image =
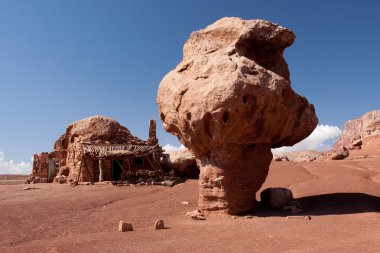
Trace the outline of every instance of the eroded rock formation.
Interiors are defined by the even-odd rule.
[[[34,156],[34,162],[32,172],[35,181],[44,182],[52,182],[55,176],[55,181],[62,183],[68,182],[98,181],[109,180],[116,181],[123,180],[132,175],[142,174],[138,171],[143,171],[145,175],[149,175],[161,155],[161,149],[158,145],[158,140],[156,137],[156,123],[152,119],[149,124],[149,139],[145,141],[131,134],[129,130],[111,118],[98,115],[74,122],[67,127],[65,133],[61,135],[54,145],[54,151],[49,153],[42,153]],[[92,145],[87,148],[87,153],[92,150],[91,155],[85,153],[84,145]],[[127,155],[119,155],[128,153]]]
[[[361,118],[349,120],[345,123],[344,128],[340,136],[333,146],[333,150],[337,149],[341,146],[345,146],[353,149],[357,149],[356,147],[360,146],[366,142],[366,139],[370,139],[372,137],[380,134],[380,110],[375,110],[364,114]]]
[[[187,149],[180,149],[182,150],[173,151],[168,154],[169,156],[169,167],[174,171],[175,175],[176,176],[188,178],[198,178],[199,176],[199,170],[197,166],[196,160],[193,154]]]
[[[183,58],[176,68],[167,74],[160,83],[157,98],[160,116],[166,130],[177,136],[182,143],[195,154],[200,171],[199,190],[199,209],[204,213],[212,212],[233,214],[251,210],[255,204],[254,197],[256,192],[265,180],[272,157],[271,149],[287,145],[293,145],[308,136],[316,126],[318,121],[313,106],[303,97],[296,94],[291,88],[288,67],[283,57],[283,50],[294,42],[295,36],[290,30],[264,20],[243,20],[239,18],[224,18],[203,29],[192,33],[183,50]]]

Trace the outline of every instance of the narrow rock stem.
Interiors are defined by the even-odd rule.
[[[260,144],[256,145],[225,144],[223,147],[211,151],[209,155],[197,160],[198,165],[200,169],[199,192],[199,209],[204,215],[213,214],[219,215],[232,214],[238,214],[253,210],[255,203],[255,193],[259,190],[265,179],[268,173],[270,163],[272,159],[272,154],[269,145]]]

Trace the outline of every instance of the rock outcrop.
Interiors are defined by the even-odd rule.
[[[129,130],[111,118],[97,115],[74,122],[67,127],[65,133],[61,135],[54,145],[54,151],[49,153],[45,152],[40,154],[34,155],[34,159],[32,173],[32,177],[40,177],[39,182],[56,182],[63,183],[67,182],[100,181],[118,181],[132,176],[138,176],[139,171],[144,171],[144,174],[150,176],[158,167],[157,162],[163,153],[156,137],[156,124],[154,120],[150,120],[149,125],[149,138],[145,141],[131,134]]]
[[[169,153],[169,167],[174,171],[175,175],[176,176],[188,178],[198,178],[199,176],[199,170],[197,166],[196,160],[193,154],[187,149],[183,149],[181,150],[173,151]]]
[[[376,135],[380,135],[380,110],[375,110],[365,114],[360,118],[350,120],[346,122],[343,130],[340,136],[336,142],[333,146],[334,150],[339,148],[341,146],[345,146],[353,149],[357,149],[357,147],[362,145],[361,141]]]
[[[183,50],[183,58],[176,68],[167,74],[160,83],[157,98],[160,117],[166,130],[177,136],[182,143],[192,151],[196,158],[200,169],[199,192],[199,209],[204,213],[226,213],[233,214],[251,210],[254,206],[254,196],[266,178],[272,157],[271,148],[293,145],[308,136],[314,129],[318,122],[313,106],[303,97],[296,94],[291,88],[288,67],[283,57],[284,50],[293,43],[296,35],[288,29],[264,20],[243,20],[239,18],[224,18],[203,29],[192,33]]]

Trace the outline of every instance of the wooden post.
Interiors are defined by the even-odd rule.
[[[158,176],[158,171],[156,167],[156,166],[153,165],[148,156],[150,156],[148,155],[150,154],[146,155],[146,158],[148,162],[155,172],[156,176],[157,178]]]
[[[87,163],[84,163],[85,168],[88,175],[89,176],[91,185],[94,185],[93,177],[92,176],[86,164]],[[85,160],[83,161],[85,162]]]
[[[102,182],[103,180],[103,166],[102,161],[103,160],[99,159],[99,182]]]

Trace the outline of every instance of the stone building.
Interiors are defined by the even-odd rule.
[[[31,176],[37,181],[42,182],[52,182],[56,176],[63,176],[68,180],[74,182],[118,181],[141,174],[156,176],[161,173],[160,164],[160,159],[162,156],[162,149],[158,144],[158,140],[156,137],[156,122],[150,119],[148,140],[144,141],[132,135],[128,129],[112,119],[101,116],[95,116],[72,123],[68,126],[65,133],[54,143],[54,151],[49,153],[46,152],[34,155],[33,167]]]

